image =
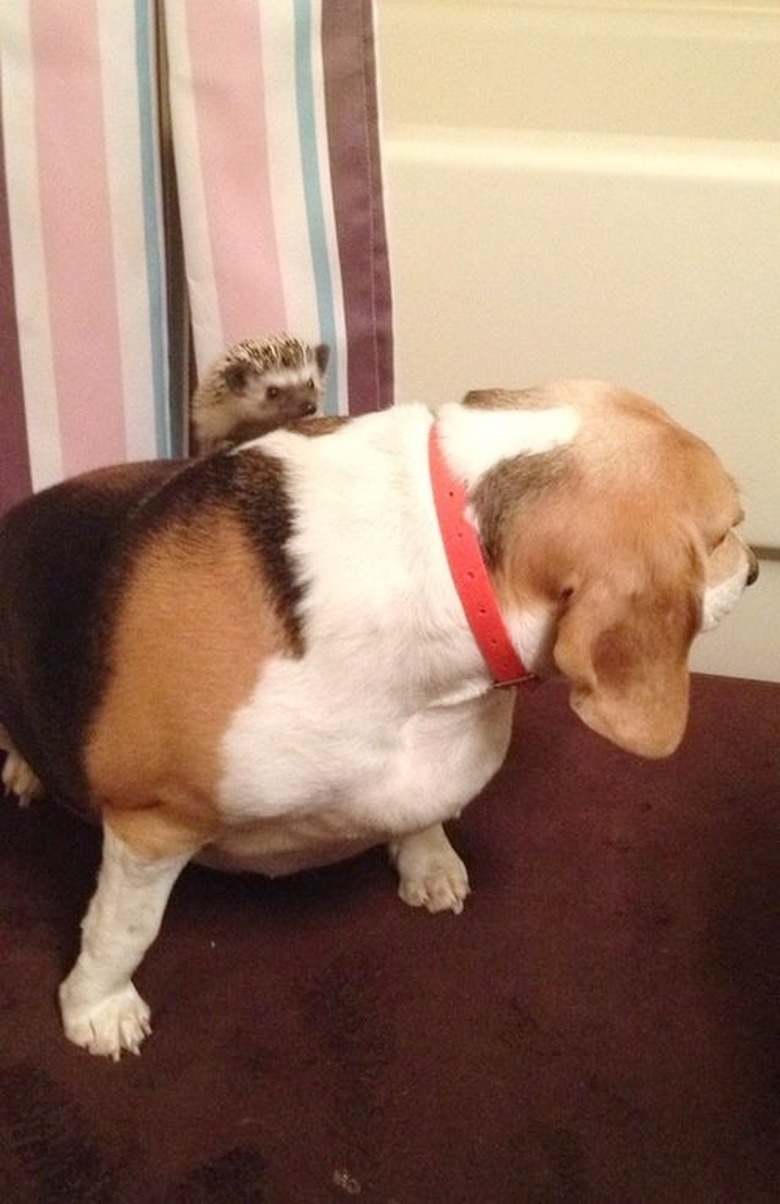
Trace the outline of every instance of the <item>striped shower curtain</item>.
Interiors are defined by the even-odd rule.
[[[15,0],[0,7],[3,178],[0,182],[0,508],[56,480],[108,462],[180,454],[185,448],[189,361],[198,373],[228,345],[242,337],[284,330],[331,346],[326,405],[329,412],[363,412],[392,402],[392,330],[379,143],[372,3],[361,0],[73,0]]]

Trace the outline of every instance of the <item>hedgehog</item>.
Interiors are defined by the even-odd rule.
[[[191,403],[191,421],[195,453],[202,456],[264,434],[283,425],[318,413],[325,388],[325,376],[329,355],[328,344],[310,345],[295,337],[282,334],[262,338],[247,338],[230,347],[226,353],[211,366],[193,395]]]

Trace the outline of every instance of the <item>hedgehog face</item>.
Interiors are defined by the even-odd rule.
[[[250,364],[234,365],[227,382],[231,393],[236,401],[242,418],[248,420],[253,418],[280,425],[316,414],[319,408],[323,391],[318,375],[312,372],[311,365],[304,365],[299,369],[284,369],[260,371]]]
[[[313,416],[319,412],[325,388],[325,375],[329,358],[328,344],[311,345],[290,336],[284,335],[258,339],[246,339],[232,346],[221,360],[214,364],[194,395],[191,408],[194,439],[200,455],[260,436],[276,428]]]

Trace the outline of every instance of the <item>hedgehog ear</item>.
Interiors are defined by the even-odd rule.
[[[328,364],[330,352],[329,344],[321,343],[315,347],[315,359],[320,372],[324,375]]]
[[[239,395],[243,393],[246,387],[248,378],[249,370],[246,364],[237,363],[229,365],[225,368],[224,377],[226,385],[231,392]]]

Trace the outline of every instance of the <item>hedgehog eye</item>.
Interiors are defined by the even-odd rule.
[[[310,377],[306,383],[306,387],[309,389],[314,389],[314,382],[313,378]]]
[[[266,391],[266,395],[269,400],[274,400],[278,398],[280,390],[277,386],[269,386]]]

